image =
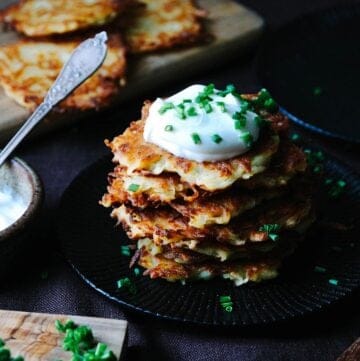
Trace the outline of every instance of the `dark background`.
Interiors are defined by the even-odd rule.
[[[44,183],[46,195],[44,208],[39,228],[31,237],[33,252],[23,266],[13,265],[10,269],[12,276],[0,284],[0,308],[27,311],[61,313],[127,319],[129,323],[128,360],[268,360],[305,360],[309,361],[334,360],[360,335],[359,292],[351,297],[319,314],[306,319],[258,329],[228,330],[199,328],[147,319],[143,316],[125,313],[120,307],[102,296],[82,282],[62,257],[55,234],[56,211],[61,195],[72,180],[81,170],[108,152],[103,143],[103,139],[111,138],[122,131],[130,121],[138,117],[143,98],[117,108],[103,112],[70,129],[69,128],[25,144],[16,153],[29,163],[40,175]],[[160,90],[158,94],[170,94],[192,83],[206,83],[213,82],[220,88],[230,82],[236,84],[244,93],[258,90],[260,85],[254,67],[255,46],[248,53],[232,60],[224,66],[220,66],[190,79],[173,81],[172,85]],[[268,27],[272,29],[281,25],[300,15],[346,1],[304,0],[248,0],[241,2],[261,14],[265,19]],[[359,171],[360,167],[358,148],[345,143],[328,139],[300,130],[294,126],[295,130],[323,147]]]

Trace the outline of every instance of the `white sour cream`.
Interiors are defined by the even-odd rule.
[[[203,85],[193,85],[166,99],[157,98],[155,102],[150,107],[144,130],[144,140],[156,145],[179,157],[200,162],[225,160],[247,152],[250,148],[252,143],[258,140],[259,134],[259,126],[256,120],[257,114],[251,111],[244,111],[242,103],[238,98],[230,93],[225,96],[217,95],[219,91],[215,89],[210,101],[211,111],[206,112],[195,99],[207,87]],[[242,124],[241,129],[236,129],[234,114],[243,110],[246,125]],[[183,103],[186,118],[182,119],[176,106]],[[162,112],[165,104],[171,104],[175,107]],[[189,108],[193,108],[191,113],[196,115],[188,116]],[[199,137],[201,142],[195,141]],[[249,134],[252,141],[249,143]]]
[[[26,205],[22,199],[18,196],[14,195],[11,189],[3,188],[5,189],[0,190],[0,231],[3,230],[9,226],[22,216],[26,209]]]

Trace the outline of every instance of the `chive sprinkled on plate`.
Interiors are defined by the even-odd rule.
[[[140,186],[141,185],[133,183],[129,185],[128,190],[132,192],[135,192],[139,190]]]
[[[125,289],[127,290],[132,294],[136,294],[137,291],[136,288],[135,284],[129,279],[131,278],[126,277],[117,281],[117,288],[121,289]]]
[[[125,256],[130,256],[131,254],[131,252],[129,246],[121,246],[121,254]]]
[[[325,268],[321,266],[315,266],[314,269],[315,272],[320,273],[324,273],[326,272],[326,268]]]
[[[330,279],[329,278],[328,283],[335,286],[338,286],[339,282],[337,279]]]
[[[201,144],[201,139],[198,133],[193,133],[192,132],[191,137],[194,143],[198,145],[199,144]]]
[[[300,135],[297,133],[293,133],[291,136],[291,140],[296,142],[296,141],[300,140]]]
[[[219,301],[222,308],[227,312],[232,312],[233,308],[233,303],[231,299],[231,296],[227,295],[224,295],[219,297]]]
[[[174,130],[174,129],[173,125],[168,124],[168,126],[167,124],[164,128],[165,131],[170,132]]]

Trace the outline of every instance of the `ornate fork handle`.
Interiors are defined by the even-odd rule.
[[[65,64],[54,83],[49,90],[42,104],[39,105],[31,116],[26,121],[18,131],[11,139],[0,153],[0,167],[22,140],[52,109],[55,105],[65,98],[88,78],[101,66],[105,59],[107,51],[106,40],[107,42],[107,36],[106,32],[101,32],[93,38],[85,40],[74,50],[69,59]]]

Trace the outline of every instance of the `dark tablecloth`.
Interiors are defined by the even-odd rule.
[[[16,153],[28,162],[39,174],[44,182],[46,197],[40,225],[31,237],[33,251],[22,267],[15,265],[11,271],[13,276],[0,284],[0,308],[40,312],[62,313],[127,319],[129,323],[128,360],[240,360],[244,361],[257,360],[333,360],[360,335],[359,293],[319,314],[307,319],[259,329],[231,330],[207,329],[163,322],[124,312],[122,308],[102,296],[85,284],[63,259],[55,233],[56,211],[61,195],[72,180],[81,170],[108,152],[103,143],[103,138],[110,138],[122,131],[129,121],[138,117],[142,99],[135,99],[131,103],[102,113],[84,121],[76,127],[66,129],[25,144]],[[158,94],[170,94],[189,84],[214,82],[219,88],[231,82],[237,84],[244,92],[257,90],[260,86],[254,71],[253,61],[256,48],[233,60],[224,67],[219,67],[190,79],[174,80],[170,86],[159,90]],[[263,15],[270,28],[278,26],[301,14],[346,1],[314,0],[310,1],[294,0],[248,0],[242,2]],[[300,131],[359,171],[360,167],[358,148]],[[48,272],[48,277],[42,277],[43,270]]]

